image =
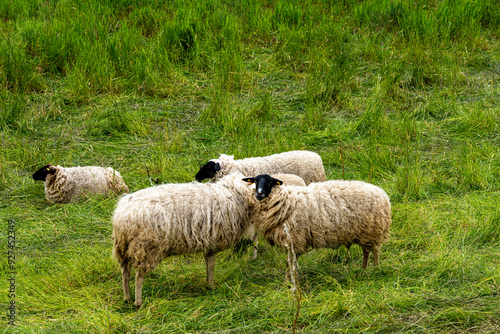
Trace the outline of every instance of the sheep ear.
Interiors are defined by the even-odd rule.
[[[252,184],[255,183],[255,178],[243,178],[242,180],[246,182],[248,182]]]
[[[214,166],[214,170],[217,171],[221,170],[221,167],[219,163],[216,163]]]
[[[282,185],[283,183],[283,182],[277,179],[275,179],[275,184],[278,185]]]

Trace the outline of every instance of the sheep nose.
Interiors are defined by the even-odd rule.
[[[265,195],[262,189],[260,189],[256,191],[256,197],[259,201],[265,198]]]

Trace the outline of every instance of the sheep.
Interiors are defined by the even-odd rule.
[[[131,194],[125,195],[118,201],[112,219],[114,245],[113,253],[121,268],[125,302],[132,302],[129,287],[130,269],[136,269],[135,288],[135,306],[139,307],[142,303],[142,287],[145,274],[153,270],[164,258],[175,255],[203,252],[205,260],[208,286],[213,287],[213,272],[216,253],[232,247],[239,241],[249,227],[251,209],[254,202],[251,186],[241,181],[244,176],[239,173],[233,173],[216,182],[203,184],[195,182],[176,184],[165,184],[143,189]]]
[[[129,189],[123,180],[119,172],[110,167],[107,168],[95,166],[75,167],[67,168],[48,164],[35,172],[32,176],[35,181],[44,181],[45,195],[47,200],[57,203],[67,203],[80,199],[86,195],[95,194],[108,195],[112,193],[119,194],[124,193],[128,193]]]
[[[305,253],[311,248],[329,248],[336,249],[343,245],[348,248],[353,244],[359,244],[363,251],[362,269],[366,269],[369,255],[371,252],[374,265],[379,265],[379,253],[381,244],[388,239],[391,222],[391,206],[389,197],[382,189],[371,184],[359,181],[329,181],[318,183],[313,183],[306,187],[288,186],[282,186],[283,182],[266,174],[261,174],[256,177],[244,178],[243,181],[256,185],[255,190],[255,196],[260,205],[254,206],[252,220],[256,230],[272,245],[276,245],[282,248],[288,249],[290,242],[297,256]],[[285,228],[289,228],[290,236],[286,233]],[[291,272],[287,272],[288,278]]]
[[[316,153],[308,151],[291,151],[263,157],[256,157],[239,160],[234,160],[234,157],[223,154],[217,159],[212,159],[202,166],[195,177],[198,182],[207,179],[213,179],[217,180],[233,171],[238,171],[247,176],[251,176],[263,173],[271,174],[280,173],[284,173],[298,175],[304,180],[307,185],[313,182],[321,182],[326,181],[326,177],[321,157]]]
[[[279,173],[277,174],[273,174],[272,177],[279,179],[286,185],[302,186],[306,186],[305,181],[300,177],[296,175],[290,174]],[[258,241],[258,235],[252,223],[243,235],[243,239],[251,240],[254,246],[253,256],[254,260],[257,257],[258,249],[257,245]],[[243,240],[235,245],[235,252],[239,252],[246,247]]]

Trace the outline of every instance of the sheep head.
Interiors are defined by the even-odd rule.
[[[283,183],[282,181],[271,176],[267,174],[261,174],[257,176],[249,178],[243,178],[242,180],[251,184],[256,183],[256,190],[255,194],[256,198],[260,201],[269,196],[271,192],[273,187],[277,185],[282,185]]]
[[[47,164],[35,172],[32,176],[35,181],[39,180],[40,181],[45,181],[48,174],[54,174],[57,170],[58,169],[54,166],[49,164]]]
[[[220,163],[210,160],[203,166],[202,166],[198,172],[195,177],[198,182],[201,182],[206,179],[210,179],[214,178],[217,172],[221,170],[221,166]]]

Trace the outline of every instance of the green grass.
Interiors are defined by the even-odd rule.
[[[237,258],[227,251],[217,255],[214,290],[207,288],[202,255],[170,257],[144,279],[144,306],[138,311],[122,302],[121,274],[112,254],[110,219],[117,199],[90,198],[66,206],[45,201],[42,184],[33,182],[31,174],[44,164],[112,166],[121,172],[132,192],[149,186],[148,173],[164,182],[191,182],[200,165],[224,152],[242,158],[298,149],[312,150],[322,155],[328,179],[359,179],[385,188],[394,206],[390,240],[382,247],[380,266],[361,270],[361,248],[312,251],[299,259],[301,292],[300,313],[295,325],[297,333],[496,333],[500,331],[500,167],[499,12],[495,0],[421,1],[184,1],[50,1],[22,0],[0,2],[0,247],[6,255],[9,218],[16,222],[16,327],[7,326],[6,312],[0,316],[1,331],[17,333],[292,333],[298,301],[284,282],[286,254],[261,243],[263,251],[254,261],[250,251]],[[0,257],[0,308],[6,308],[9,270],[6,257]]]

